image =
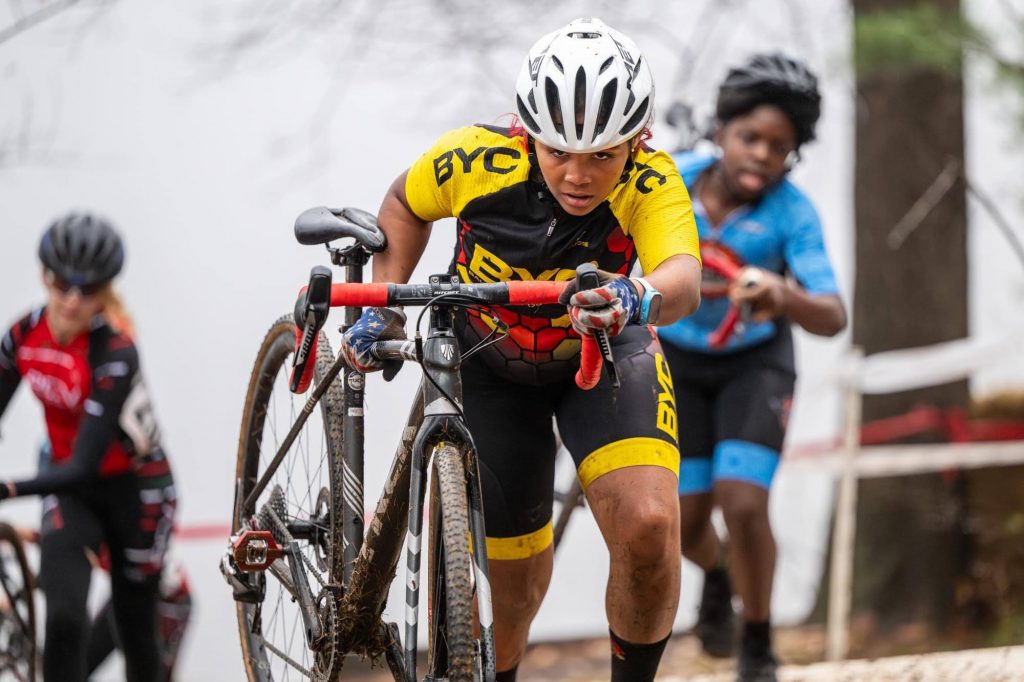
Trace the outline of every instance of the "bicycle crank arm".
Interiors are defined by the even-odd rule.
[[[289,542],[284,549],[290,570],[296,598],[304,625],[307,645],[313,650],[322,637],[322,630],[314,598],[311,592],[304,565],[303,558],[297,542]]]

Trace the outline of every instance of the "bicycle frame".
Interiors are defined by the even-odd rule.
[[[330,586],[337,608],[336,650],[376,658],[383,654],[396,680],[415,682],[423,520],[428,469],[435,447],[452,445],[461,456],[467,484],[468,513],[479,630],[480,679],[492,682],[495,676],[495,653],[482,498],[475,445],[464,419],[460,370],[462,355],[453,325],[455,306],[499,304],[520,305],[555,303],[566,282],[520,282],[485,285],[460,284],[456,275],[434,275],[423,285],[362,284],[371,249],[364,240],[343,249],[328,247],[333,263],[344,268],[345,283],[331,284],[330,269],[315,266],[296,306],[297,335],[291,389],[301,393],[310,384],[318,334],[331,307],[346,307],[342,333],[359,320],[363,305],[428,305],[428,329],[425,339],[417,333],[415,339],[374,343],[373,353],[379,360],[412,360],[423,366],[423,376],[369,527],[363,525],[364,417],[365,375],[349,367],[340,352],[306,401],[258,482],[243,501],[236,495],[238,508],[251,510],[286,457],[296,437],[321,398],[339,377],[343,391],[343,437],[341,451],[330,452],[332,466],[341,468],[342,564],[330,566],[330,575],[341,582]],[[291,521],[284,533],[286,542],[278,548],[261,530],[255,542],[235,539],[234,558],[246,557],[244,570],[270,570],[291,586],[292,597],[298,601],[308,647],[313,647],[323,634],[317,615],[317,606],[293,538],[318,540],[316,523]],[[404,538],[407,550],[406,612],[404,646],[400,644],[397,624],[383,622],[382,613],[398,564]],[[602,359],[594,337],[585,337],[578,384],[585,389],[600,379]],[[324,239],[321,233],[305,242],[297,224],[297,235],[304,244]],[[287,573],[275,558],[287,560]],[[593,269],[589,264],[580,269],[580,275]]]

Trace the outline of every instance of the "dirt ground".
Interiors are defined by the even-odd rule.
[[[1009,682],[1024,679],[1024,646],[994,648],[854,660],[838,663],[823,663],[824,635],[820,627],[802,627],[777,630],[775,634],[776,648],[783,665],[779,673],[780,682],[926,682]],[[531,646],[520,668],[519,679],[525,682],[597,682],[608,679],[609,656],[607,639],[535,644]],[[702,654],[698,640],[687,634],[673,637],[667,648],[657,680],[665,682],[734,682],[734,663],[729,660],[713,659]],[[385,669],[372,670],[355,660],[345,664],[345,677],[363,682],[388,682],[392,679]]]

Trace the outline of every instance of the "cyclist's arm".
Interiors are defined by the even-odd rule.
[[[809,332],[817,335],[828,336],[833,336],[838,333],[846,326],[847,320],[845,308],[840,298],[836,295],[813,295],[806,292],[796,283],[792,281],[787,281],[785,309],[789,318]]]
[[[9,377],[7,372],[0,370],[0,417],[2,417],[20,381],[20,376],[15,373],[13,380]]]
[[[0,417],[1,419],[21,380],[21,376],[15,363],[16,347],[13,327],[0,340]]]
[[[389,189],[378,212],[379,225],[387,237],[388,245],[384,252],[374,255],[372,262],[372,281],[377,282],[389,282],[404,283],[408,282],[428,242],[433,223],[421,219],[412,211],[407,200],[405,187],[408,170],[396,178]]]
[[[825,336],[834,336],[846,326],[847,320],[845,308],[838,294],[838,287],[826,250],[819,216],[811,203],[806,199],[794,207],[793,216],[786,239],[785,256],[788,269],[794,278],[783,281],[783,311],[790,319],[810,333]]]
[[[807,291],[796,281],[778,276],[773,273],[765,273],[778,279],[779,293],[781,297],[781,313],[810,333],[823,336],[834,336],[846,326],[847,319],[844,305],[837,294],[814,294]]]
[[[14,491],[17,496],[50,494],[66,491],[83,485],[98,478],[103,459],[118,432],[120,417],[138,369],[138,356],[135,347],[130,345],[104,354],[104,359],[94,365],[91,390],[85,405],[85,413],[81,420],[70,459],[62,464],[49,467],[46,471],[31,479],[14,482]]]
[[[650,273],[645,275],[645,279],[662,294],[663,300],[658,325],[665,325],[673,323],[695,311],[700,303],[701,263],[689,254],[678,254],[668,258],[660,264]]]

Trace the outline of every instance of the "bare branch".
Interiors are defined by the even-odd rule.
[[[22,14],[18,5],[20,16],[10,25],[0,30],[0,45],[12,39],[64,11],[80,3],[83,0],[56,0],[28,14]]]
[[[1019,238],[1014,232],[1009,222],[991,198],[965,176],[966,187],[970,196],[977,200],[982,207],[989,215],[1006,238],[1019,261],[1024,267],[1024,246]]]
[[[958,159],[950,158],[941,172],[899,221],[891,229],[886,242],[892,250],[898,250],[914,230],[916,230],[952,187],[960,174],[961,164]]]

